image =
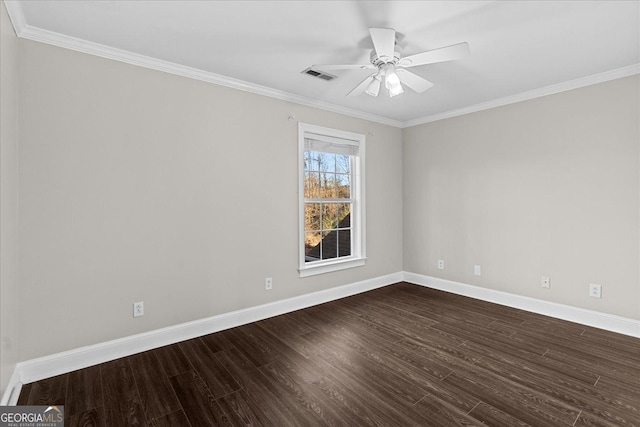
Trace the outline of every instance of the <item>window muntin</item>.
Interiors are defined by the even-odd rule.
[[[304,124],[300,124],[300,209],[300,257],[299,268],[301,276],[346,268],[364,263],[363,197],[364,143],[364,135],[340,131]]]

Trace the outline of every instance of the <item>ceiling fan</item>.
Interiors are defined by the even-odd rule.
[[[417,93],[421,93],[433,86],[433,83],[407,70],[406,68],[458,59],[470,55],[469,45],[465,42],[404,57],[401,49],[396,43],[396,33],[394,29],[386,28],[370,28],[369,30],[374,47],[370,57],[370,64],[356,65],[313,65],[312,69],[329,70],[352,69],[376,69],[375,73],[371,74],[346,95],[349,96],[358,96],[365,93],[374,97],[378,95],[383,78],[390,97],[398,95],[404,92],[402,83]]]

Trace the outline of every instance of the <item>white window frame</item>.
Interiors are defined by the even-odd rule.
[[[299,199],[299,233],[298,237],[299,251],[299,277],[304,277],[356,267],[364,265],[366,261],[365,240],[365,135],[303,123],[299,123],[298,130]],[[339,139],[341,143],[356,146],[359,154],[352,158],[352,180],[351,187],[353,202],[351,214],[351,256],[309,262],[305,261],[305,227],[304,167],[305,138],[314,138]]]

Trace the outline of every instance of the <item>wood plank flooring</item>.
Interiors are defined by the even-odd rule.
[[[640,426],[640,339],[634,338],[405,283],[398,284],[84,369],[23,386],[18,404],[65,404],[66,426],[204,426],[227,425],[284,426],[367,426],[447,426],[466,425],[519,426]]]

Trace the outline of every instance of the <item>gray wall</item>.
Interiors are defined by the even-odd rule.
[[[494,109],[404,129],[404,270],[635,319],[640,319],[639,244],[640,205],[639,152],[639,76],[634,76]],[[602,300],[588,297],[588,283],[603,284]],[[551,276],[551,289],[541,289],[541,276]],[[473,266],[482,266],[482,276],[473,276]],[[437,270],[437,259],[445,260],[445,270]]]
[[[400,271],[402,267],[402,130],[311,108],[21,39],[20,44],[20,162],[19,185],[20,207],[20,295],[26,306],[20,311],[21,355],[23,360],[270,302]],[[298,278],[297,121],[367,134],[367,266],[303,279]],[[132,302],[145,301],[145,317],[132,319]],[[274,290],[264,291],[264,277],[273,277]]]
[[[16,362],[404,270],[639,319],[640,162],[638,120],[638,76],[403,130],[16,38],[2,9],[1,220],[2,388]],[[297,274],[297,121],[367,134],[367,266],[301,280]],[[589,282],[604,284],[602,300],[587,298]],[[146,316],[132,319],[132,302],[145,301]],[[541,275],[552,276],[551,290],[540,289]],[[263,278],[274,277],[274,290],[263,291]],[[483,266],[483,276],[472,276],[474,263]],[[436,270],[436,259],[446,260],[446,270]]]
[[[15,365],[19,360],[17,335],[19,306],[18,301],[17,252],[17,209],[18,205],[17,184],[17,157],[18,137],[17,114],[18,92],[18,41],[3,2],[0,6],[0,173],[0,393],[4,392]]]

